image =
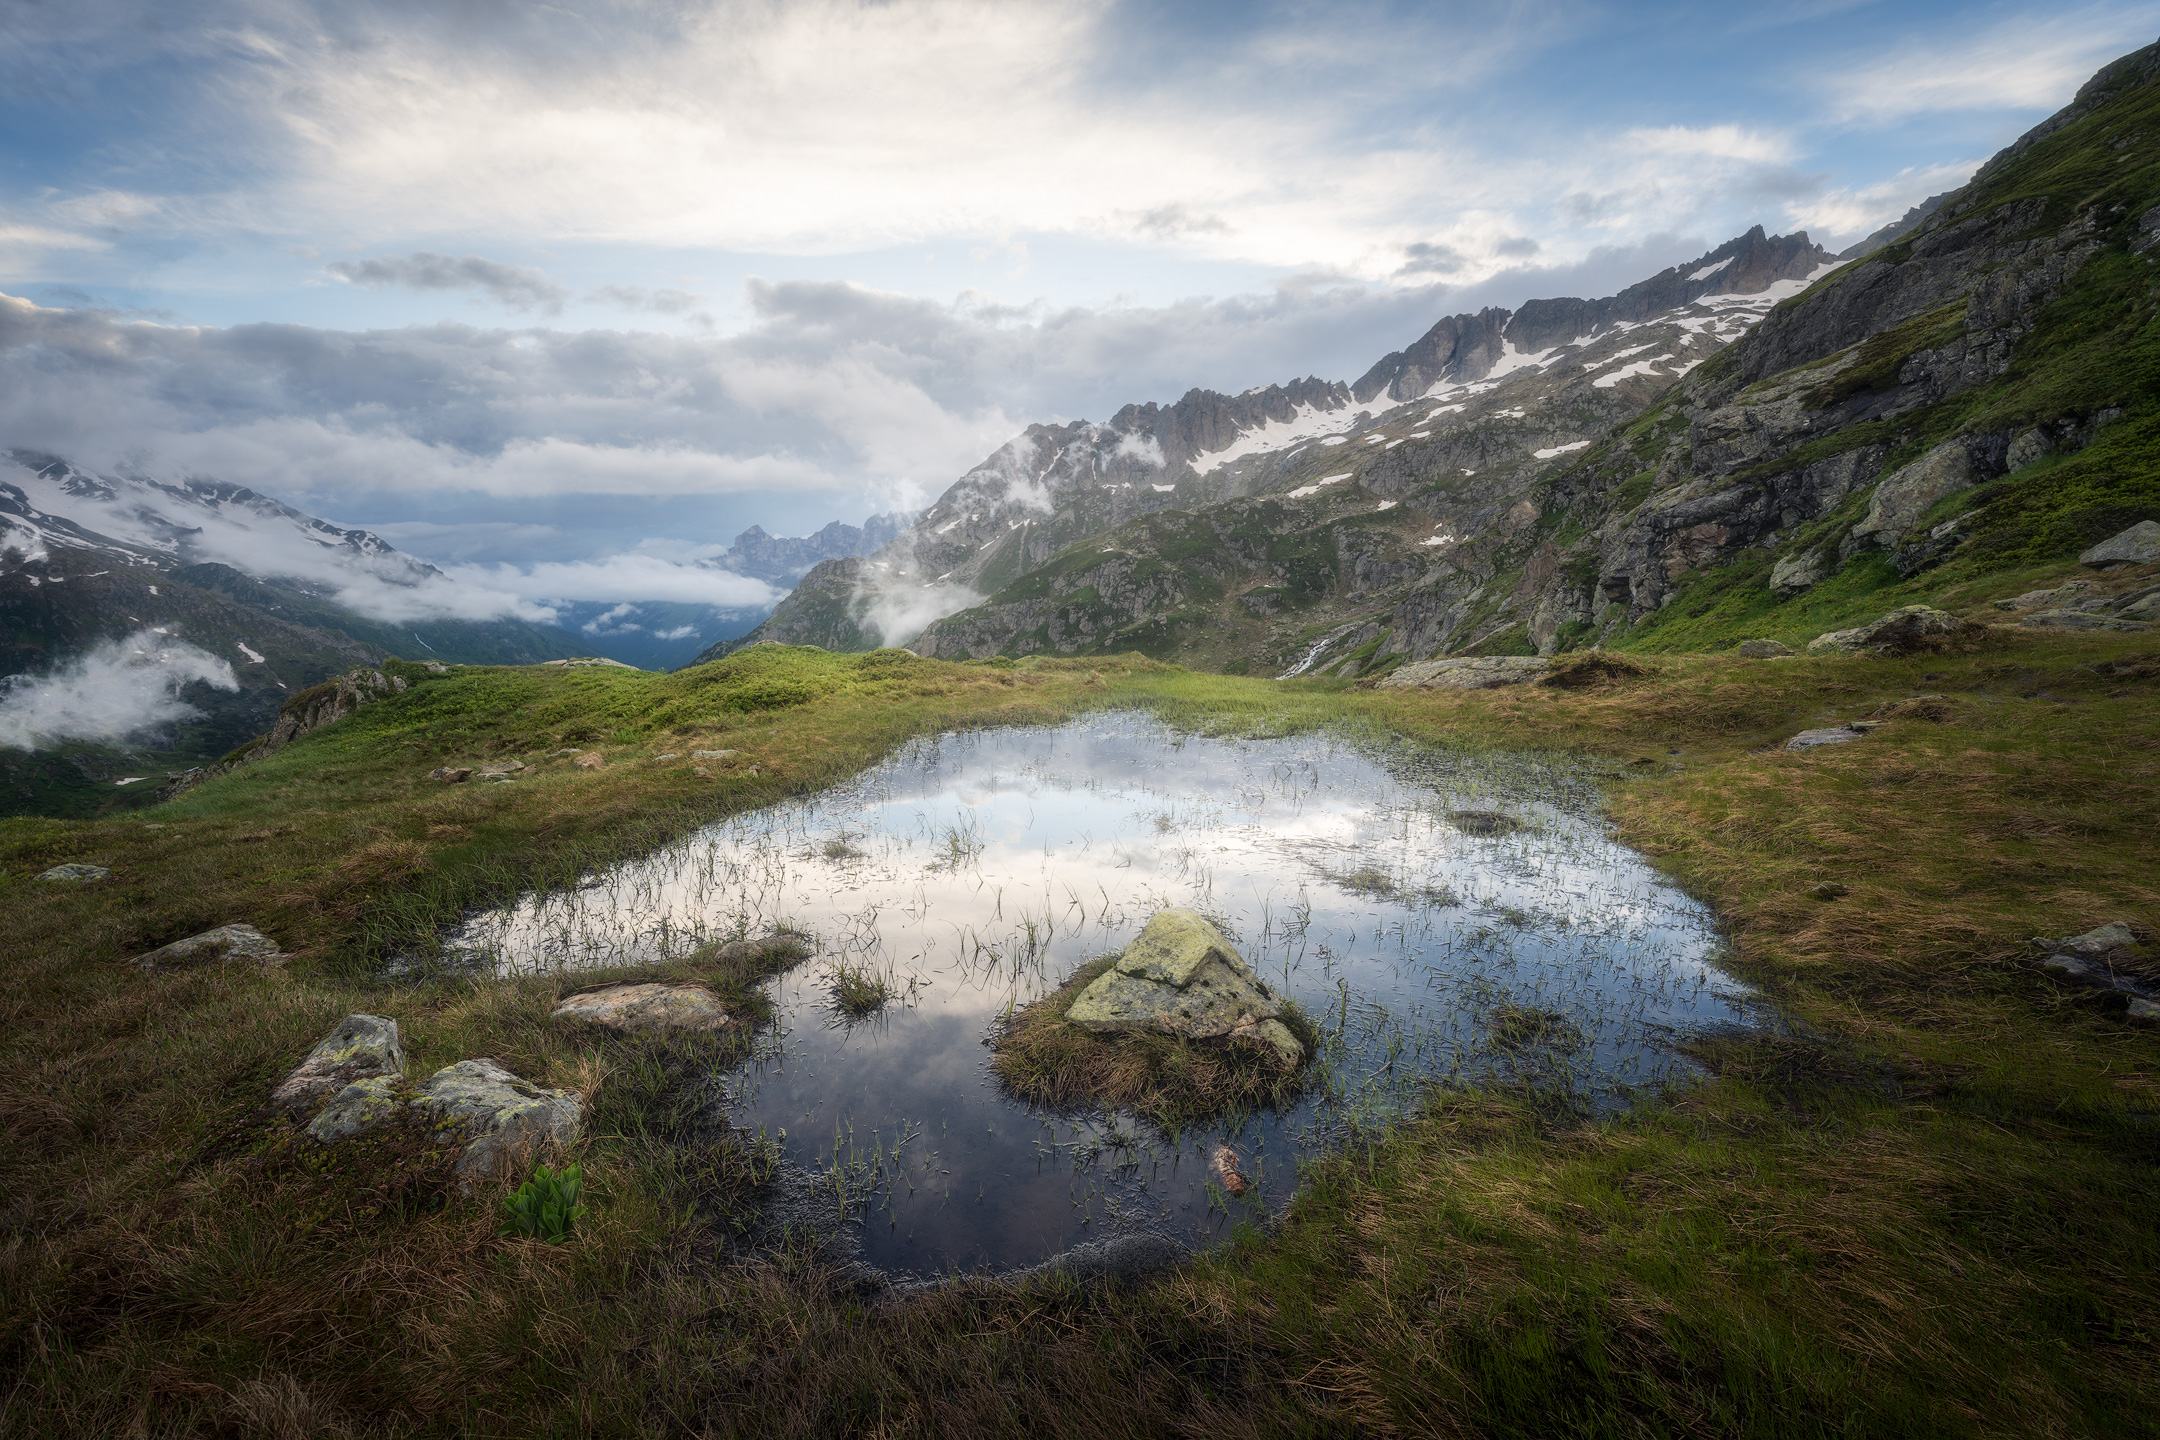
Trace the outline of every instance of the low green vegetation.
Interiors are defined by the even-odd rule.
[[[2131,1434],[2149,1430],[2160,1366],[2160,1234],[2149,1214],[2160,1107],[2160,1038],[2039,975],[2029,941],[2119,919],[2160,931],[2150,818],[2160,811],[2160,647],[2141,635],[2025,636],[1915,659],[1636,655],[1638,671],[1579,686],[1417,693],[1207,676],[1131,658],[968,665],[764,647],[672,676],[605,670],[454,670],[165,805],[125,817],[0,823],[0,892],[11,930],[0,1016],[0,1347],[6,1428],[17,1434],[845,1434],[1407,1433],[1664,1435]],[[1735,972],[1777,1005],[1782,1025],[1691,1042],[1704,1079],[1596,1119],[1533,1088],[1433,1090],[1419,1113],[1306,1173],[1284,1222],[1129,1286],[976,1279],[869,1303],[820,1252],[757,1227],[778,1164],[770,1142],[730,1131],[712,1090],[737,1051],[573,1036],[549,1019],[565,977],[385,971],[471,907],[577,878],[725,814],[826,785],[928,730],[1047,721],[1106,706],[1143,706],[1188,729],[1266,734],[1320,726],[1434,747],[1567,751],[1590,758],[1621,836],[1717,911]],[[501,1195],[464,1195],[396,1148],[297,1147],[267,1092],[342,1014],[394,1015],[414,1074],[477,1054],[587,1102],[574,1245],[504,1240]],[[144,974],[125,961],[150,946],[236,919],[264,928],[289,962]],[[1795,730],[1866,715],[1884,719],[1862,742],[1802,754],[1780,748]],[[434,766],[503,757],[530,767],[507,784],[428,782]],[[713,950],[667,970],[709,979],[787,962]],[[71,859],[113,867],[99,887],[41,885],[29,877]],[[601,752],[598,771],[549,757],[569,745]]]
[[[581,1167],[568,1163],[558,1170],[544,1163],[536,1166],[532,1176],[504,1199],[506,1233],[558,1244],[568,1239],[588,1210],[581,1200],[583,1183]]]

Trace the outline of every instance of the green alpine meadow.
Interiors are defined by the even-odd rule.
[[[1745,17],[1687,7],[591,4],[551,10],[218,2],[1,15],[0,454],[0,1436],[1123,1436],[2074,1437],[2160,1434],[2160,61],[2149,7],[1857,5]]]

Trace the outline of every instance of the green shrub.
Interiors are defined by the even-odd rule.
[[[537,1166],[531,1178],[504,1200],[508,1216],[504,1233],[540,1239],[555,1244],[568,1239],[577,1221],[587,1213],[587,1207],[580,1202],[582,1183],[581,1167],[572,1163],[557,1171],[543,1163]]]

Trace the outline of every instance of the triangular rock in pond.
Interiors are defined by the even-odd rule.
[[[1112,967],[1076,996],[1065,1018],[1091,1032],[1150,1031],[1184,1039],[1219,1039],[1262,1048],[1287,1070],[1304,1061],[1304,1047],[1281,1019],[1282,1004],[1213,924],[1194,911],[1171,908],[1157,913]]]

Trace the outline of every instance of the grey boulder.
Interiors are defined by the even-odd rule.
[[[107,879],[111,873],[109,868],[88,863],[70,862],[50,868],[36,877],[43,882],[87,884]]]
[[[1809,653],[1872,653],[1903,656],[1976,636],[1986,628],[1925,605],[1911,605],[1894,610],[1865,625],[1819,635],[1807,645]]]
[[[307,1133],[320,1143],[336,1143],[377,1129],[404,1114],[407,1106],[397,1092],[397,1080],[388,1076],[375,1076],[354,1081],[338,1091],[308,1125]]]
[[[470,1059],[441,1068],[420,1087],[411,1103],[419,1113],[463,1145],[455,1168],[464,1183],[519,1178],[545,1150],[569,1144],[577,1137],[581,1118],[581,1103],[568,1093],[544,1088],[517,1076],[491,1059]]]
[[[2148,519],[2137,523],[2083,552],[2078,558],[2087,567],[2104,568],[2120,565],[2143,565],[2160,563],[2160,521]]]
[[[282,963],[283,955],[275,943],[253,926],[235,923],[222,926],[175,942],[135,957],[133,963],[146,971],[168,970],[221,961],[250,961],[266,966]]]
[[[1158,912],[1108,971],[1089,984],[1069,1007],[1066,1019],[1094,1033],[1149,1032],[1190,1040],[1216,1040],[1259,1048],[1284,1069],[1293,1068],[1304,1060],[1304,1047],[1282,1019],[1282,1005],[1213,924],[1191,910],[1172,909]]]
[[[566,1024],[587,1025],[620,1031],[718,1031],[729,1025],[733,1018],[714,990],[698,983],[626,982],[604,986],[565,997],[553,1012],[553,1019]]]
[[[358,1080],[376,1078],[393,1078],[403,1074],[404,1056],[395,1019],[357,1012],[344,1017],[273,1091],[272,1102],[289,1112],[304,1113]]]

